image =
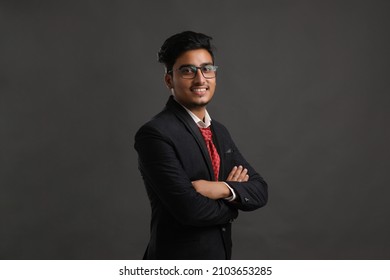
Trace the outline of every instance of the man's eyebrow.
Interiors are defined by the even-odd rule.
[[[212,65],[213,65],[213,62],[208,62],[201,64],[201,66]]]
[[[189,67],[194,66],[192,67],[197,67],[196,65],[190,64],[184,64],[179,67],[180,68],[185,67]],[[213,64],[212,62],[205,62],[207,63],[203,63],[199,66],[201,67],[202,66],[210,65],[214,65]]]

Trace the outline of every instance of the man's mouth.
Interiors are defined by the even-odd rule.
[[[207,91],[207,88],[192,88],[191,91],[197,93],[203,93]]]

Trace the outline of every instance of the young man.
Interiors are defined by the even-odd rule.
[[[231,224],[238,215],[238,210],[251,211],[265,205],[267,201],[267,185],[263,179],[242,156],[224,126],[216,121],[211,119],[205,107],[211,101],[215,91],[217,66],[214,65],[214,55],[210,43],[211,37],[198,33],[187,31],[172,36],[165,41],[159,52],[159,61],[166,66],[165,82],[171,93],[165,108],[150,121],[141,127],[135,137],[135,148],[138,152],[140,169],[151,205],[152,212],[150,240],[143,259],[231,259]]]

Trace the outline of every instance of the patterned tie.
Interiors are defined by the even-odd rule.
[[[212,132],[209,126],[208,128],[200,128],[200,130],[205,141],[211,160],[215,178],[216,181],[218,181],[218,177],[220,165],[220,158],[216,148],[212,140]]]

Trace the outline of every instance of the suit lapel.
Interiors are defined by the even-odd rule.
[[[174,113],[178,118],[185,126],[188,130],[193,136],[197,143],[202,153],[204,159],[207,165],[209,174],[211,179],[215,181],[211,160],[204,140],[198,127],[193,120],[190,115],[186,112],[184,108],[174,100],[171,95],[166,105],[166,108]]]

